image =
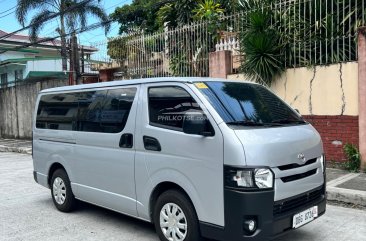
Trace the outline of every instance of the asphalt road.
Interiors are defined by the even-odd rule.
[[[31,156],[22,154],[8,153],[0,153],[0,240],[64,240],[100,240],[159,241],[152,226],[152,225],[120,214],[87,204],[82,203],[77,211],[67,214],[59,212],[54,208],[49,191],[34,182],[32,174],[32,165]],[[310,241],[353,240],[357,241],[366,240],[366,212],[354,209],[350,209],[328,205],[326,214],[312,223],[290,233],[277,240],[286,241],[308,240]]]

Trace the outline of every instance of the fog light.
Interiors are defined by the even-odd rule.
[[[255,220],[246,220],[244,223],[244,227],[245,231],[249,232],[250,233],[254,233],[257,227],[256,227],[257,225]]]

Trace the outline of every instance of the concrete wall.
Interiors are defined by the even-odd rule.
[[[339,64],[322,67],[317,67],[312,69],[304,68],[288,69],[284,75],[273,83],[270,88],[279,96],[294,108],[298,109],[302,115],[343,115],[358,116],[358,63],[352,62],[353,63]],[[228,79],[242,80],[246,77],[241,74],[239,75],[229,75]]]
[[[63,80],[53,80],[51,81],[46,81],[26,84],[8,88],[0,89],[0,137],[5,138],[13,138],[30,139],[32,135],[32,119],[35,104],[37,96],[40,90],[59,86],[63,86],[67,84],[67,81]]]

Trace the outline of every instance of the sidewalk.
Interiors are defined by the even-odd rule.
[[[366,207],[366,173],[352,173],[342,170],[337,169],[327,168],[327,199],[331,201],[336,201]],[[0,152],[14,152],[26,154],[32,154],[32,141],[27,140],[0,139]]]
[[[1,139],[0,137],[0,152],[14,152],[26,154],[32,154],[32,141],[28,140],[24,140],[6,139]]]
[[[327,168],[327,199],[333,201],[337,201],[366,207],[366,173],[351,173],[346,171],[335,169]]]

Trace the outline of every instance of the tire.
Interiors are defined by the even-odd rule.
[[[186,195],[181,192],[177,190],[168,190],[159,196],[155,205],[153,213],[153,219],[156,231],[161,241],[200,241],[201,239],[198,220],[195,210],[192,204]],[[174,240],[174,234],[176,238]],[[163,226],[161,225],[166,224]]]
[[[53,201],[54,204],[59,211],[66,212],[70,212],[75,208],[76,204],[76,200],[73,193],[71,188],[70,181],[66,172],[62,169],[58,169],[53,173],[51,181],[51,194]]]

